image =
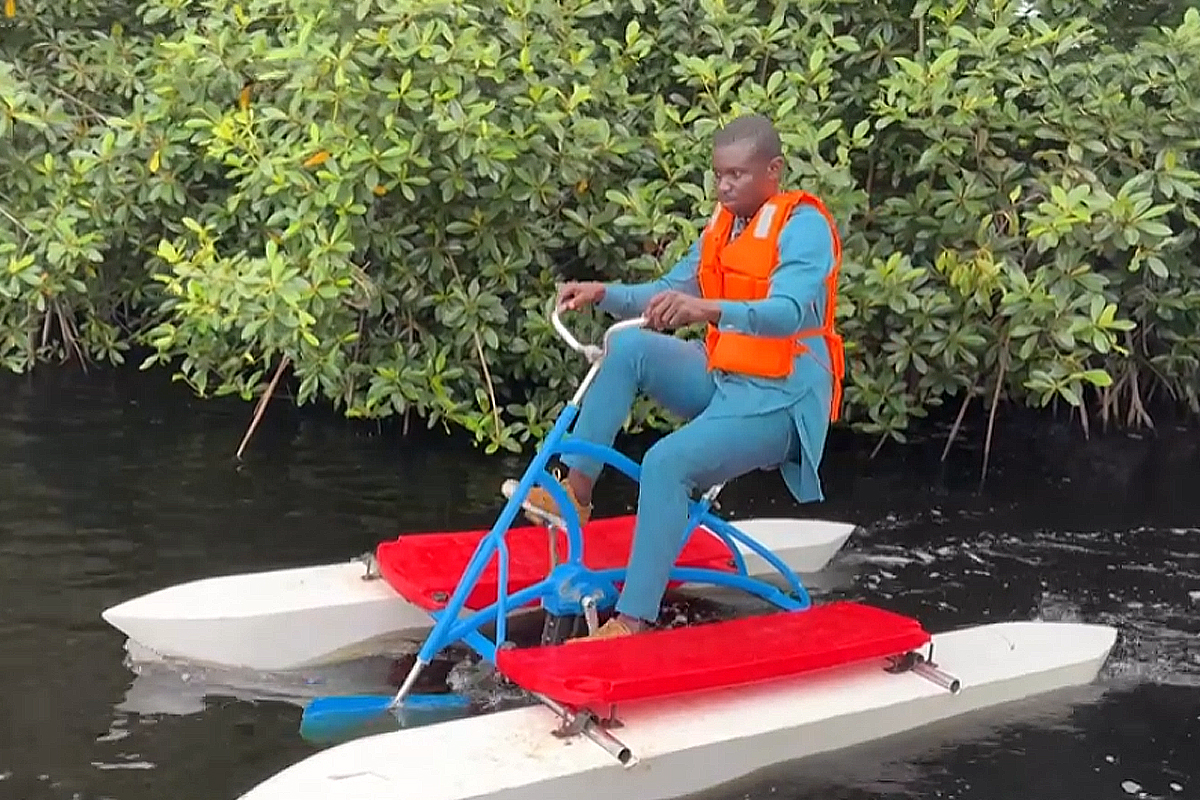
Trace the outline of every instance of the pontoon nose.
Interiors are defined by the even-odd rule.
[[[105,622],[115,628],[127,634],[129,634],[124,625],[130,620],[145,615],[138,612],[144,605],[141,601],[143,597],[137,597],[117,604],[103,610],[100,615]]]
[[[105,609],[100,617],[135,643],[161,657],[230,668],[272,672],[302,669],[331,661],[347,660],[396,646],[395,642],[421,638],[430,625],[428,613],[408,603],[383,580],[363,580],[364,568],[360,562],[348,562],[205,578],[156,590]]]

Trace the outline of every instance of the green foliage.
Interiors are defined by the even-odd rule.
[[[516,449],[543,431],[583,366],[556,341],[545,314],[555,281],[568,277],[639,281],[655,277],[683,253],[709,212],[708,148],[716,125],[745,110],[769,112],[784,133],[791,182],[823,196],[842,224],[846,250],[839,318],[849,355],[846,416],[860,432],[902,440],[912,421],[950,398],[1068,405],[1122,424],[1149,424],[1144,406],[1155,390],[1200,413],[1200,271],[1196,238],[1200,112],[1200,13],[1191,8],[1168,25],[1110,44],[1094,1],[1047,0],[1033,16],[1011,0],[731,2],[720,0],[507,0],[499,4],[451,1],[147,0],[136,7],[82,0],[17,0],[0,36],[0,360],[11,371],[65,355],[120,364],[132,346],[146,346],[200,394],[255,396],[278,371],[287,371],[300,403],[326,401],[353,418],[404,415],[469,430],[490,448]],[[594,338],[602,319],[571,320]],[[659,422],[643,404],[631,422]]]

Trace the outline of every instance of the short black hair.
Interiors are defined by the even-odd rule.
[[[737,117],[718,130],[714,135],[714,146],[718,147],[743,142],[752,142],[755,155],[768,160],[782,156],[782,144],[778,133],[774,125],[766,116],[759,114],[748,114]]]

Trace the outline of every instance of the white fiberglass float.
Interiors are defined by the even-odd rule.
[[[130,639],[129,652],[135,661],[161,658],[200,665],[265,672],[284,672],[323,666],[368,656],[404,653],[423,639],[432,625],[428,612],[408,600],[380,576],[380,568],[399,555],[389,540],[367,557],[338,563],[205,578],[169,587],[122,602],[101,612],[103,619]],[[821,570],[846,542],[856,527],[848,523],[790,518],[760,518],[740,521],[735,524],[796,573],[805,574]],[[591,520],[585,532],[589,543],[602,541],[611,567],[623,566],[632,538],[633,516]],[[522,564],[530,572],[524,579],[531,583],[545,575],[550,557],[545,527],[516,527],[509,531],[510,540],[527,543],[531,558]],[[413,533],[398,538],[424,538],[435,552],[457,551],[460,570],[487,530],[446,533]],[[704,530],[707,555],[715,553],[732,562],[735,551],[745,560],[750,575],[768,580],[776,571],[767,561],[740,542],[734,542],[733,549]],[[703,591],[704,586],[683,587]]]

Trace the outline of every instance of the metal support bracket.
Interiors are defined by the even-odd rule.
[[[638,763],[638,759],[628,747],[609,733],[608,728],[620,727],[620,723],[615,721],[615,716],[603,721],[587,709],[572,713],[555,701],[543,695],[534,693],[534,697],[544,704],[560,717],[562,723],[551,732],[557,738],[566,739],[581,735],[589,739],[611,755],[627,769]]]
[[[625,727],[623,723],[617,716],[617,706],[615,704],[611,705],[607,716],[599,719],[600,725],[607,730],[618,729]]]
[[[566,717],[560,717],[560,722],[558,726],[552,730],[551,734],[557,738],[563,739],[572,738],[582,734],[589,724],[595,721],[586,713],[577,713]]]
[[[364,564],[364,573],[361,577],[361,580],[366,581],[378,580],[382,577],[379,568],[378,562],[374,553],[369,551],[352,560]]]
[[[900,656],[894,656],[889,659],[890,664],[884,670],[892,674],[899,674],[910,671],[948,691],[953,695],[957,695],[963,687],[960,679],[940,669],[933,659],[933,646],[930,642],[928,655],[923,655],[915,651],[910,651]]]

